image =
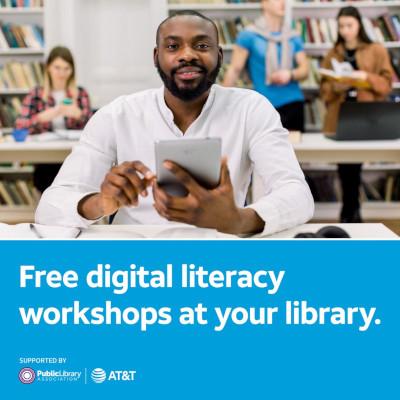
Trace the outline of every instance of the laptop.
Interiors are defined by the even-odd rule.
[[[336,135],[327,137],[338,141],[355,140],[391,140],[400,138],[400,103],[392,102],[346,102],[341,105]]]

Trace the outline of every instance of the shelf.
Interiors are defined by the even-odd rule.
[[[344,3],[341,1],[327,2],[311,1],[309,2],[292,2],[292,8],[295,9],[338,9],[343,7]],[[400,7],[400,1],[353,1],[352,4],[357,6],[357,8],[369,8],[396,7]]]
[[[25,95],[29,93],[30,91],[30,89],[0,89],[0,95]]]
[[[34,167],[29,165],[30,166],[18,167],[13,166],[7,167],[0,166],[0,174],[32,174],[34,171]]]
[[[41,14],[45,11],[43,7],[35,7],[27,8],[29,7],[23,8],[15,8],[3,7],[5,8],[0,8],[0,15],[5,14],[25,15],[26,14]]]
[[[395,163],[391,163],[383,164],[380,163],[376,164],[363,164],[362,169],[363,172],[367,172],[384,171],[384,172],[391,171],[395,171],[400,170],[400,164]],[[313,163],[311,164],[307,163],[301,165],[303,171],[312,172],[333,172],[337,171],[337,164],[333,164],[319,163],[317,164]]]
[[[0,52],[0,56],[17,55],[44,55],[45,52],[44,49],[39,49],[21,48],[15,48],[11,49],[6,49],[8,50],[1,49]]]
[[[361,215],[364,220],[374,219],[378,220],[393,219],[400,219],[400,202],[384,202],[380,201],[374,202],[370,201],[362,203],[361,208]],[[330,203],[315,202],[315,212],[312,220],[331,220],[338,219],[341,207],[341,203],[334,202]]]
[[[168,11],[175,11],[192,9],[205,11],[208,10],[221,10],[234,11],[255,10],[260,10],[262,6],[258,3],[240,4],[232,4],[222,3],[218,4],[208,3],[189,3],[185,4],[168,4]]]
[[[4,223],[12,223],[33,222],[34,220],[35,206],[29,206],[21,205],[19,206],[0,206],[0,220]]]
[[[319,86],[300,86],[301,88],[301,90],[306,91],[315,92],[320,90]],[[400,89],[400,82],[397,82],[392,84],[392,89],[395,90]]]

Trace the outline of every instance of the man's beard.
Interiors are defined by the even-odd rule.
[[[177,67],[171,70],[171,78],[161,69],[159,62],[157,58],[156,67],[161,78],[166,88],[176,97],[183,101],[192,101],[198,98],[208,91],[215,82],[219,74],[221,66],[221,61],[219,58],[216,68],[209,73],[207,69],[203,66],[199,65],[195,62],[182,63]],[[196,67],[200,69],[203,76],[201,80],[196,87],[184,89],[179,88],[174,79],[176,71],[184,67]]]

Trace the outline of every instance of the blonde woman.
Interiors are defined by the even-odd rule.
[[[76,84],[74,60],[69,48],[59,46],[52,49],[47,59],[44,72],[44,87],[34,87],[25,98],[21,114],[16,121],[16,129],[28,129],[30,134],[37,134],[58,129],[83,129],[92,114],[89,97],[87,91]],[[42,164],[35,167],[34,184],[41,193],[51,184],[61,165],[53,164]]]

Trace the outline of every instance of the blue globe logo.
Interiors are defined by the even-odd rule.
[[[91,373],[91,377],[94,382],[98,384],[103,383],[106,379],[106,372],[101,368],[95,368]]]

